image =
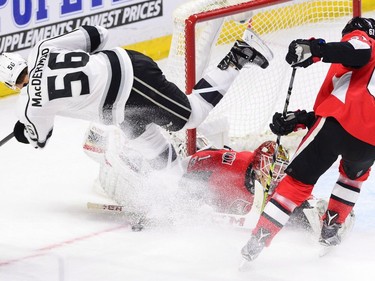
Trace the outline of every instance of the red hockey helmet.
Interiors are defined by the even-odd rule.
[[[255,172],[257,176],[257,180],[261,183],[265,188],[269,180],[270,172],[271,167],[273,162],[273,157],[277,144],[273,141],[266,141],[259,146],[255,151],[255,154],[253,167]],[[287,150],[281,145],[279,145],[277,154],[276,159],[272,173],[272,179],[270,183],[270,191],[272,191],[285,175],[285,170],[289,162],[289,154]]]

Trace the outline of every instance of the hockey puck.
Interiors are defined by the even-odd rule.
[[[137,232],[142,231],[144,227],[144,226],[140,224],[136,224],[131,226],[132,231]]]

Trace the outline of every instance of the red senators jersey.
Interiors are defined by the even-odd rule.
[[[365,65],[359,68],[350,68],[338,63],[333,63],[330,68],[319,92],[314,107],[316,115],[324,117],[334,117],[343,127],[348,132],[355,137],[374,146],[375,144],[375,76],[374,70],[375,68],[375,41],[364,32],[357,30],[347,34],[342,38],[342,42],[348,42],[356,49],[372,48],[371,60]]]
[[[236,200],[239,201],[243,200],[250,203],[248,207],[250,208],[253,201],[253,196],[248,190],[246,186],[247,184],[249,187],[250,180],[251,164],[253,160],[254,156],[253,152],[245,151],[241,152],[225,149],[220,149],[216,150],[205,150],[197,152],[190,159],[187,170],[187,174],[198,176],[200,181],[204,181],[214,196],[215,200],[214,204],[219,207],[220,211],[226,212],[232,208]]]

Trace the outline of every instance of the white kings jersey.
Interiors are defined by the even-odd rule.
[[[124,112],[125,104],[129,96],[133,82],[133,70],[131,61],[126,51],[120,47],[108,50],[102,50],[107,40],[108,31],[104,28],[99,26],[83,26],[78,29],[66,34],[39,42],[32,50],[28,57],[29,85],[22,89],[18,106],[20,122],[25,124],[31,138],[37,141],[39,146],[43,147],[52,133],[55,115],[71,116],[76,118],[94,121],[100,121],[107,124],[120,124],[124,119]]]

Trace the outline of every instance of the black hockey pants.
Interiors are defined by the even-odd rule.
[[[123,125],[129,130],[130,129],[131,133],[130,137],[135,138],[142,134],[149,123],[154,123],[170,131],[177,131],[183,128],[190,116],[191,112],[191,107],[188,99],[185,93],[180,90],[175,84],[167,80],[158,66],[152,59],[139,52],[127,50],[133,65],[134,77],[134,83],[129,98],[126,103],[125,110],[125,120]]]
[[[286,173],[302,183],[314,185],[322,174],[331,167],[333,163],[337,160],[338,156],[342,156],[342,167],[347,177],[353,180],[357,179],[366,174],[375,161],[375,147],[356,138],[350,134],[332,117],[326,118],[318,118],[316,122],[303,139],[292,161],[286,170]]]

